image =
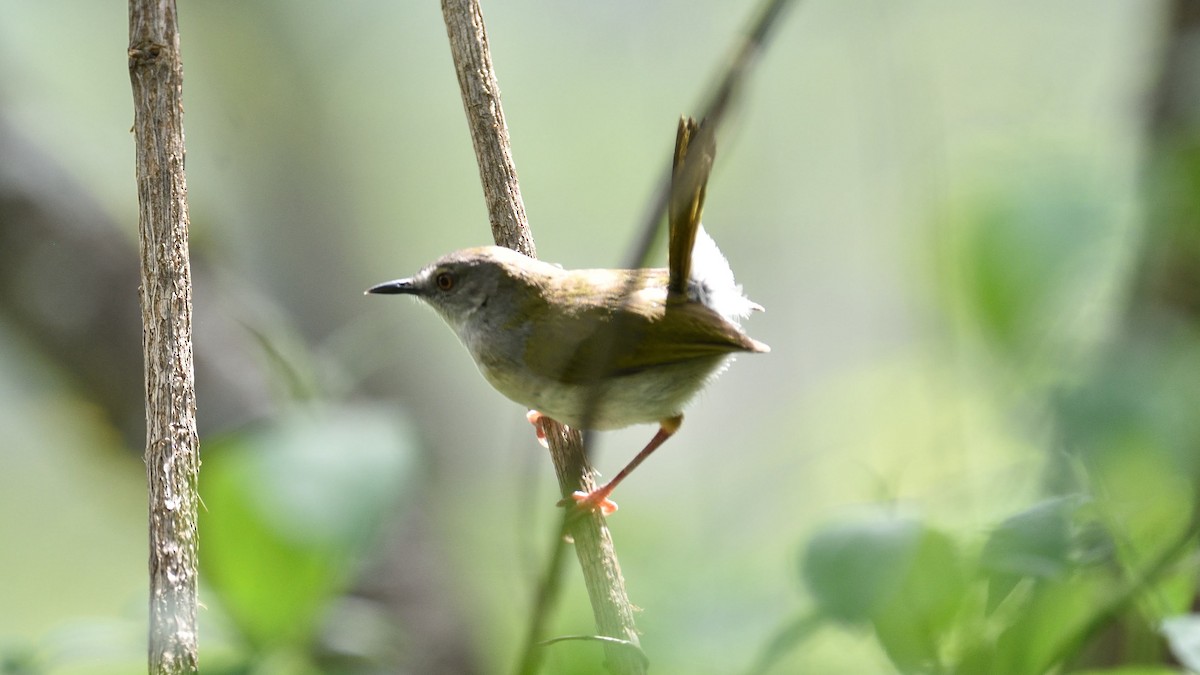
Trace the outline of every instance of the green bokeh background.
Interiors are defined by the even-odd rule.
[[[728,673],[747,668],[780,623],[814,601],[795,570],[797,555],[822,525],[874,508],[914,514],[977,549],[995,524],[1079,480],[1063,448],[1090,444],[1120,459],[1089,477],[1144,475],[1128,486],[1130,538],[1188,511],[1195,487],[1170,459],[1195,450],[1198,348],[1192,333],[1145,345],[1136,361],[1109,363],[1124,334],[1149,207],[1138,190],[1147,159],[1145,102],[1160,69],[1164,3],[1132,0],[983,3],[810,0],[789,12],[723,130],[704,217],[749,295],[768,309],[745,326],[773,352],[741,358],[689,408],[682,431],[621,488],[611,526],[647,654],[658,673]],[[344,456],[347,492],[375,508],[334,540],[342,563],[317,621],[324,650],[370,653],[379,672],[503,672],[514,660],[554,518],[554,477],[519,408],[491,390],[436,315],[408,301],[362,296],[364,287],[410,273],[447,250],[490,242],[478,177],[437,2],[180,1],[189,202],[197,280],[198,397],[204,467],[227,482],[254,456],[295,447],[286,430],[310,424],[328,454],[311,465],[318,476]],[[568,267],[616,265],[624,257],[670,149],[677,115],[692,111],[752,10],[750,3],[684,0],[572,3],[513,0],[483,7],[527,209],[541,256]],[[53,664],[52,672],[126,672],[142,663],[146,572],[144,471],[137,442],[13,314],[0,311],[0,652]],[[6,182],[87,206],[128,264],[136,266],[136,214],[125,3],[0,1],[0,126],[31,153],[0,156]],[[219,589],[202,587],[202,663],[221,669],[258,649],[272,653],[261,672],[307,672],[308,660],[246,636]],[[91,263],[49,240],[11,283],[52,325],[91,311],[68,289],[46,285]],[[892,672],[888,656],[867,631],[827,629],[788,656],[791,672]],[[554,634],[587,634],[593,627],[577,570],[570,571]],[[602,434],[596,462],[610,476],[651,436],[650,427]],[[593,672],[600,649],[570,644],[551,648],[549,672]],[[4,210],[9,236],[40,236]],[[100,289],[136,308],[136,287]],[[226,507],[205,490],[201,494],[215,522]],[[205,556],[251,556],[232,543]],[[288,528],[316,517],[297,506]],[[262,480],[251,491],[287,490]],[[41,161],[65,172],[47,179]]]

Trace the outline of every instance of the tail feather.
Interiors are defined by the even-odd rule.
[[[684,298],[692,264],[692,252],[700,223],[707,182],[711,171],[715,150],[715,140],[710,129],[706,129],[703,122],[698,123],[691,117],[681,117],[679,124],[672,167],[671,190],[668,205],[669,243],[669,295],[678,298]]]

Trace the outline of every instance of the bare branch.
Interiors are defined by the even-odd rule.
[[[520,191],[507,128],[500,100],[500,93],[492,63],[483,19],[478,2],[473,0],[443,0],[442,6],[453,58],[480,172],[484,194],[495,243],[536,258],[536,250]]]
[[[142,308],[147,430],[145,458],[149,492],[150,595],[149,602],[149,671],[153,673],[196,673],[198,660],[196,623],[198,438],[196,430],[191,317],[191,295],[181,90],[182,76],[175,0],[129,0],[130,40],[128,55],[135,110],[134,128],[139,209]]]
[[[495,242],[533,256],[537,255],[522,202],[501,105],[499,89],[491,61],[483,19],[477,0],[443,0],[442,5],[452,53],[479,166]],[[610,536],[602,515],[591,514],[571,520],[569,527],[590,596],[599,634],[616,640],[604,643],[608,665],[616,673],[645,673],[645,660],[640,650],[633,615]],[[595,487],[580,433],[548,420],[543,422],[563,497],[577,490],[589,491]],[[556,591],[562,539],[540,588],[529,633],[521,658],[520,672],[535,672],[540,661],[539,640]]]

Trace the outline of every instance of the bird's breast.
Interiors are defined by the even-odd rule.
[[[707,381],[721,371],[730,357],[726,355],[686,361],[633,373],[608,377],[597,383],[574,383],[534,374],[509,362],[485,359],[477,360],[481,373],[494,388],[511,400],[573,427],[603,430],[622,428],[636,424],[653,423],[678,415]]]

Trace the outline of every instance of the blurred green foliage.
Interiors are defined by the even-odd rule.
[[[1163,2],[898,3],[804,1],[788,18],[722,136],[704,219],[751,296],[769,309],[746,326],[775,351],[739,361],[693,405],[679,435],[622,488],[622,511],[609,521],[654,672],[1005,673],[1174,673],[1196,665],[1196,518],[1200,460],[1200,133],[1152,126],[1145,105],[1163,57]],[[206,2],[181,3],[202,459],[201,665],[213,673],[504,673],[515,657],[555,518],[553,477],[518,410],[489,389],[435,315],[411,303],[361,297],[368,285],[407,274],[446,251],[490,238],[437,3]],[[137,369],[136,233],[124,6],[79,0],[0,3],[0,399],[0,673],[130,673],[144,668],[145,525],[138,386],[79,366],[88,359]],[[739,2],[545,3],[484,3],[525,198],[542,256],[571,267],[610,265],[622,258],[653,178],[666,164],[678,114],[688,112],[749,10]],[[595,643],[563,642],[546,647],[546,673],[597,673],[603,654]],[[589,634],[593,618],[575,570],[551,626],[555,635]],[[603,435],[596,462],[608,472],[647,440],[644,428]]]
[[[392,511],[413,458],[413,439],[406,427],[397,424],[394,410],[360,408],[297,411],[272,420],[269,427],[209,441],[201,484],[206,506],[200,520],[201,560],[206,579],[239,634],[258,656],[291,650],[297,659],[313,652],[329,606],[350,587],[362,558],[379,536],[383,514]]]

